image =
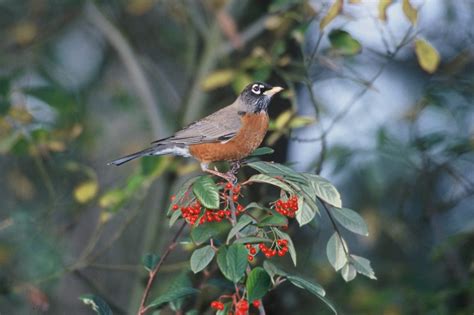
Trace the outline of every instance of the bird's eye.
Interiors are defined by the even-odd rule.
[[[260,88],[258,84],[254,84],[252,87],[252,92],[255,94],[260,95],[261,93],[261,92]]]

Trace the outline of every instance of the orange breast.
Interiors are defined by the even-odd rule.
[[[189,148],[191,155],[201,162],[206,163],[218,161],[226,161],[239,160],[244,158],[254,151],[261,144],[268,129],[269,118],[267,113],[263,112],[262,113],[252,114],[244,114],[241,119],[242,123],[241,128],[237,134],[230,140],[224,143],[217,142],[215,143],[207,143],[190,145]]]

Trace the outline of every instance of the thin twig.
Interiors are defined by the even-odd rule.
[[[153,283],[164,262],[172,251],[176,248],[178,238],[179,238],[186,225],[186,221],[183,221],[181,226],[175,235],[157,264],[153,270],[149,272],[149,278],[144,292],[141,301],[139,309],[137,314],[142,315],[146,313],[149,309],[149,307],[145,305],[147,299],[151,289]]]

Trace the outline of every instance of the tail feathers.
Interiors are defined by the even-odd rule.
[[[187,157],[190,157],[189,148],[182,144],[169,144],[165,145],[156,145],[152,147],[146,149],[123,157],[115,160],[108,163],[108,166],[112,164],[118,166],[123,164],[129,161],[145,156],[170,154]]]
[[[107,165],[114,165],[119,166],[125,163],[138,158],[145,156],[155,155],[159,155],[159,154],[156,149],[157,148],[147,148],[147,149],[128,155],[115,160],[108,163]]]

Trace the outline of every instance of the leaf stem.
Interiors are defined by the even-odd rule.
[[[325,202],[319,198],[318,199],[322,205],[328,215],[329,218],[338,237],[339,238],[347,258],[349,259],[350,256],[349,251],[346,244],[343,239],[339,229],[336,223]]]

